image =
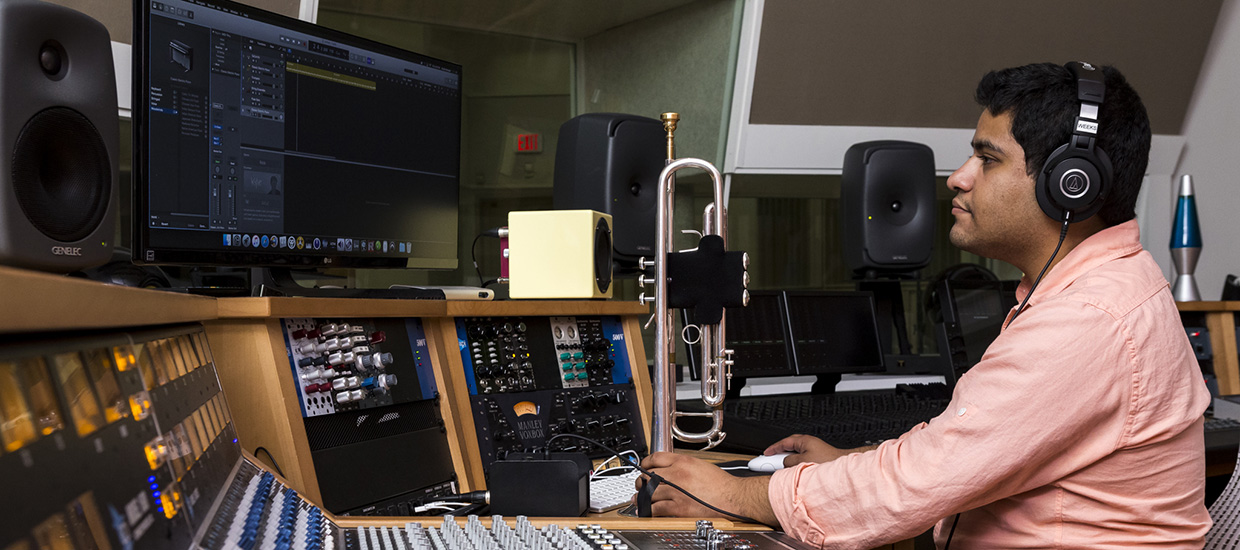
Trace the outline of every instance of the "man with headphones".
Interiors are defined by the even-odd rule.
[[[791,452],[784,468],[768,478],[737,478],[691,457],[660,452],[645,459],[646,468],[719,508],[774,525],[817,547],[868,548],[912,537],[937,523],[936,544],[961,548],[1125,548],[1142,544],[1167,548],[1200,548],[1211,522],[1204,504],[1203,413],[1210,400],[1162,271],[1140,245],[1134,210],[1147,163],[1151,137],[1147,114],[1138,95],[1115,68],[1071,63],[1030,65],[991,72],[978,85],[975,98],[983,108],[972,142],[974,153],[947,181],[953,192],[951,242],[963,250],[1012,263],[1026,274],[1016,294],[1021,300],[980,362],[962,377],[944,414],[876,447],[842,451],[807,435],[776,442],[766,453]],[[655,515],[704,516],[715,515],[665,484],[658,484],[652,498]]]

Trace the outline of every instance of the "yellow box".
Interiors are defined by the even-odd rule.
[[[611,298],[613,290],[612,269],[612,219],[610,215],[590,210],[540,211],[510,212],[508,219],[508,265],[510,297],[528,299],[568,299]]]

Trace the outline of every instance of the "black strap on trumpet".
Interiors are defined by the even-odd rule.
[[[704,235],[695,250],[667,254],[667,275],[668,307],[687,310],[690,323],[698,325],[716,325],[722,320],[724,307],[744,307],[745,271],[743,252],[725,250],[723,239],[717,235]]]

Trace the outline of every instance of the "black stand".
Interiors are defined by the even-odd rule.
[[[890,353],[892,349],[892,334],[893,328],[896,335],[899,355],[911,355],[911,348],[908,336],[906,319],[904,313],[903,294],[899,279],[865,279],[857,281],[857,290],[873,292],[875,296],[877,320],[879,327],[880,344],[885,353]]]
[[[842,378],[841,374],[820,374],[816,375],[816,380],[811,387],[810,395],[834,394],[838,385]]]
[[[290,268],[253,268],[251,272],[252,296],[280,296],[395,299],[426,299],[442,300],[446,297],[441,290],[409,288],[387,289],[329,288],[319,288],[305,287],[296,282]]]

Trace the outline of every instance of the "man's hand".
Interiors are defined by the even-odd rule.
[[[876,447],[870,446],[853,449],[839,449],[813,436],[798,434],[781,440],[773,444],[764,451],[764,455],[771,455],[779,453],[790,453],[784,460],[786,468],[802,463],[819,463],[830,462],[848,454],[867,451]]]
[[[769,476],[739,478],[734,476],[707,462],[687,456],[664,452],[652,454],[641,463],[644,468],[667,481],[673,483],[719,509],[750,518],[769,525],[778,526],[778,521],[770,505],[767,491],[769,483]],[[652,499],[652,513],[657,516],[702,517],[725,517],[719,513],[708,509],[666,483],[661,483],[656,486]],[[644,475],[638,482],[639,486],[646,481]]]

